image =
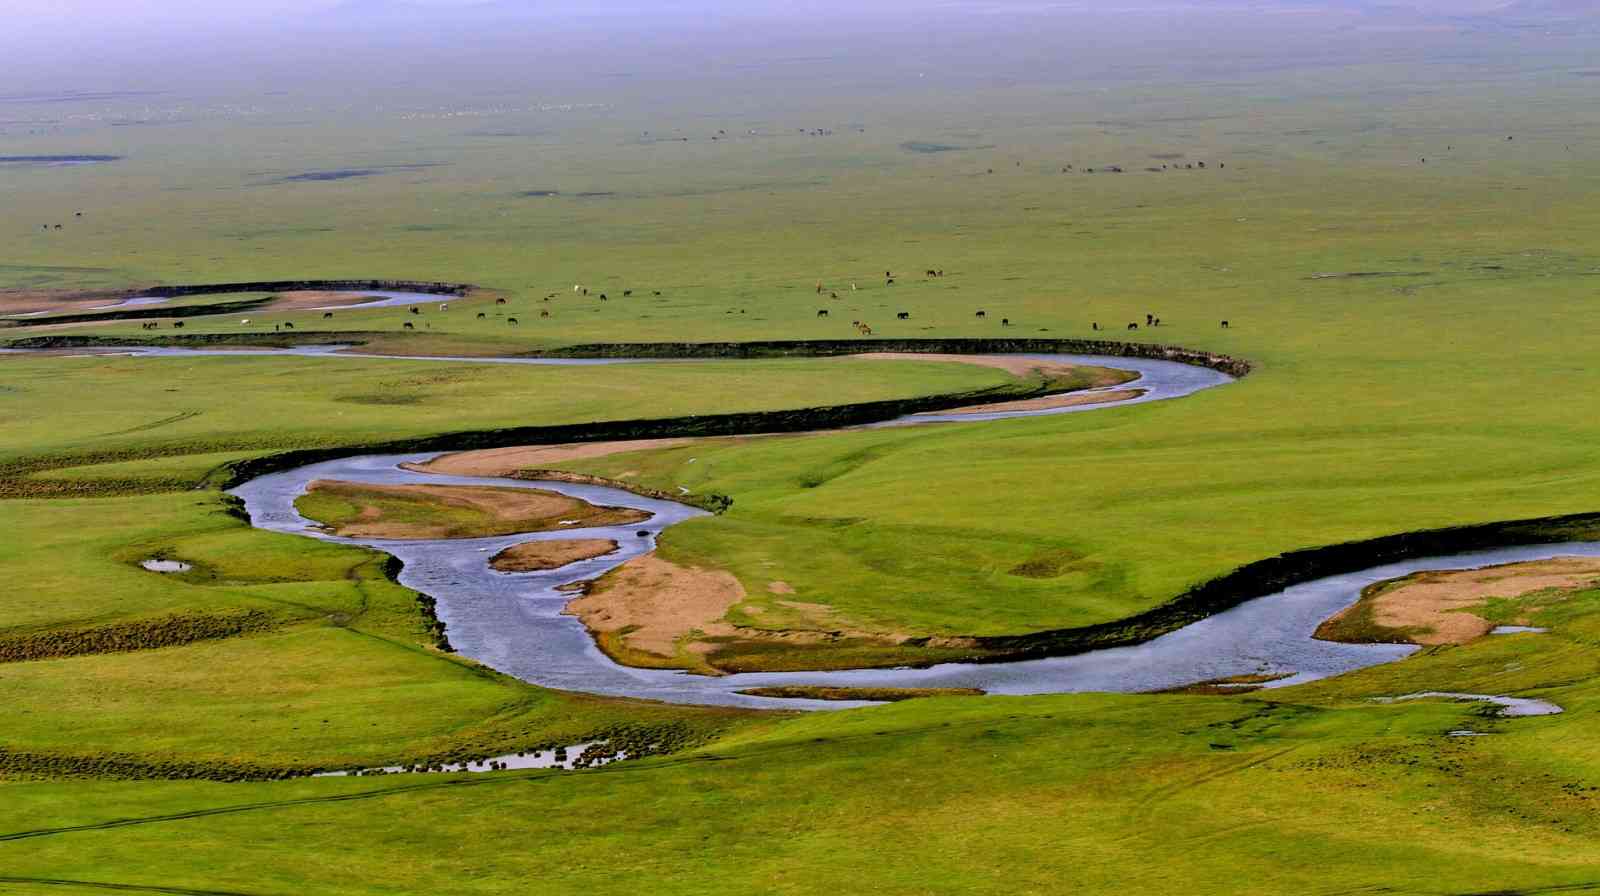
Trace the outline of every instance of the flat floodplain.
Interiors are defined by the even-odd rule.
[[[527,453],[529,467],[733,503],[662,534],[654,561],[700,571],[743,594],[709,623],[764,633],[772,647],[738,654],[739,668],[815,668],[925,659],[910,641],[1019,635],[1120,621],[1245,564],[1300,549],[1425,529],[1600,511],[1596,280],[1591,37],[1578,33],[1505,49],[1486,37],[1422,38],[1409,56],[1385,36],[1365,56],[1282,72],[1269,64],[1209,77],[1159,68],[1141,79],[858,87],[841,69],[778,102],[689,82],[663,104],[621,78],[601,103],[530,101],[474,115],[355,114],[265,97],[248,125],[221,115],[142,127],[1,127],[0,315],[50,309],[107,316],[61,323],[11,317],[0,340],[57,340],[52,354],[0,354],[0,564],[12,589],[0,609],[0,882],[21,892],[633,892],[1050,892],[1061,887],[1128,892],[1549,892],[1593,885],[1598,594],[1587,579],[1533,592],[1462,597],[1443,611],[1540,630],[1429,643],[1405,660],[1290,688],[1240,680],[1164,695],[921,696],[888,706],[800,714],[668,705],[541,689],[447,652],[428,597],[401,586],[383,554],[248,527],[222,498],[230,464],[298,449],[359,452],[373,444],[509,428],[795,409],[1035,387],[1034,377],[946,359],[748,358],[576,367],[322,357],[96,356],[71,340],[354,344],[367,353],[506,356],[606,343],[864,339],[992,338],[1094,338],[1174,344],[1250,360],[1250,376],[1179,400],[1028,419],[648,443],[631,450]],[[112,305],[162,285],[350,278],[474,284],[467,295],[367,309],[291,298],[210,315],[115,318]],[[639,755],[602,769],[308,779],[308,771],[451,762],[598,739]],[[1561,705],[1561,715],[1506,719],[1481,702],[1384,699],[1429,692],[1526,696]],[[149,116],[162,99],[72,99],[86,115]],[[272,297],[254,293],[174,298],[168,310]],[[660,649],[686,651],[708,633],[690,628]]]

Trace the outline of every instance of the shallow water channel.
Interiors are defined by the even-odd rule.
[[[999,695],[1094,691],[1142,692],[1244,674],[1283,674],[1266,687],[1290,685],[1402,658],[1417,649],[1409,645],[1357,645],[1318,641],[1311,636],[1320,622],[1357,599],[1366,585],[1425,569],[1455,569],[1568,555],[1600,556],[1600,542],[1505,548],[1446,557],[1420,558],[1303,583],[1241,605],[1143,644],[1056,658],[1000,663],[950,663],[927,667],[816,672],[754,673],[715,677],[621,666],[602,654],[578,619],[560,613],[572,596],[557,589],[591,579],[654,548],[660,532],[703,511],[602,486],[418,473],[398,468],[401,463],[427,461],[436,453],[348,457],[260,477],[236,488],[257,527],[374,548],[402,559],[401,584],[434,597],[451,642],[459,652],[508,674],[551,688],[688,703],[800,708],[842,708],[856,703],[752,697],[739,690],[781,685],[977,688]],[[552,490],[598,504],[636,508],[653,514],[643,524],[456,540],[349,539],[325,534],[296,512],[292,502],[317,478],[389,484],[481,485]],[[918,415],[877,425],[909,425],[948,421],[966,422],[1078,412],[1181,397],[1231,380],[1215,371],[1169,362],[1092,356],[1041,355],[1037,357],[1139,370],[1141,379],[1123,386],[1148,390],[1140,398],[1115,404],[977,415]],[[574,538],[612,538],[622,547],[616,553],[547,571],[503,574],[488,567],[489,557],[516,543]]]

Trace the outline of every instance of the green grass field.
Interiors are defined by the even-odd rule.
[[[1068,89],[1026,84],[834,94],[799,90],[768,112],[703,91],[660,108],[620,100],[611,110],[566,108],[475,119],[310,115],[265,98],[259,120],[0,132],[4,152],[112,152],[128,158],[98,167],[5,169],[0,287],[23,295],[273,278],[405,278],[477,283],[486,292],[436,308],[188,317],[183,334],[356,333],[375,352],[484,355],[598,342],[852,338],[861,319],[880,337],[1097,336],[1178,344],[1252,359],[1249,378],[1177,401],[1030,420],[729,440],[570,462],[567,468],[656,488],[731,495],[730,511],[674,527],[661,541],[667,559],[732,571],[751,597],[729,618],[774,630],[809,624],[781,600],[823,605],[841,627],[932,635],[1013,634],[1120,619],[1238,566],[1288,550],[1429,527],[1600,510],[1600,419],[1593,414],[1598,173],[1588,146],[1600,127],[1572,47],[1543,56],[1384,61],[1202,79],[1173,76]],[[437,650],[418,596],[392,583],[377,554],[254,530],[225,512],[214,474],[230,460],[490,428],[808,407],[1002,387],[1005,373],[963,364],[816,359],[561,367],[318,358],[0,356],[0,651],[46,650],[0,667],[0,889],[9,892],[397,893],[818,893],[1286,892],[1535,893],[1596,889],[1596,591],[1539,610],[1551,634],[1496,637],[1309,685],[1237,696],[1158,695],[949,698],[807,715],[700,709],[543,691]],[[318,769],[501,753],[610,734],[656,741],[675,752],[585,772],[236,781]],[[1568,709],[1557,717],[1494,721],[1475,705],[1368,699],[1428,689],[1542,696]],[[39,335],[155,336],[134,321],[0,329],[0,341]],[[637,139],[665,121],[764,137],[682,143]],[[864,125],[818,139],[780,132],[779,124],[816,115]],[[347,180],[282,182],[298,172],[440,162]],[[137,568],[146,557],[183,558],[195,569],[168,576]],[[140,650],[88,649],[120,631]],[[1205,160],[1205,171],[1143,169]],[[815,649],[782,659],[827,665]]]

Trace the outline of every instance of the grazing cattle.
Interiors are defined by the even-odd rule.
[[[657,290],[652,292],[653,296],[654,296],[658,297],[662,295],[661,291]]]
[[[941,278],[945,275],[942,269],[936,269],[936,277]]]
[[[1151,325],[1154,321],[1154,315],[1147,313],[1146,316],[1146,325]]]
[[[508,324],[513,325],[519,325],[518,319],[514,317],[510,317],[512,318],[508,318]]]
[[[886,281],[886,285],[890,286],[894,285],[895,281],[892,277]]]
[[[185,324],[183,321],[175,321],[172,326],[176,329],[180,329],[184,328]]]
[[[477,312],[476,318],[481,320],[486,318],[486,313],[482,312]]]
[[[935,269],[926,269],[925,276],[930,278],[938,276]]]
[[[982,310],[977,310],[974,317],[981,318],[986,318],[986,311]]]
[[[290,330],[294,329],[294,324],[291,322],[284,322],[283,325],[284,329]]]
[[[549,310],[542,310],[541,313],[541,318],[548,318],[551,316]]]
[[[1227,329],[1230,328],[1230,322],[1227,320],[1223,320],[1221,323],[1221,328]]]
[[[622,292],[624,297],[631,297],[632,293],[632,289],[626,289]]]
[[[1092,330],[1097,331],[1100,329],[1097,322],[1092,322]]]
[[[324,313],[323,319],[330,319],[334,317],[334,313],[330,311]]]
[[[852,292],[857,290],[857,285],[853,282],[852,281],[851,288]]]
[[[588,288],[584,288],[581,290],[581,294],[585,296],[589,295],[589,291]]]
[[[497,298],[495,304],[498,305],[505,305],[508,301],[504,298]]]
[[[607,301],[608,297],[605,293],[601,293],[598,298],[602,301]]]
[[[1140,325],[1135,322],[1130,322],[1127,327],[1128,330],[1138,330]]]
[[[408,312],[414,315],[421,315],[420,309],[416,306],[411,306]]]
[[[902,311],[897,313],[897,319],[902,320],[908,320],[910,316],[909,312]]]
[[[817,317],[826,317],[829,315],[829,311],[825,309],[819,309],[816,314]]]
[[[1009,318],[1002,318],[1002,326],[1010,326]]]
[[[247,325],[251,324],[252,320],[247,318],[245,319],[241,319],[240,322],[241,325]]]
[[[1155,327],[1159,327],[1161,323],[1161,319],[1158,317],[1154,319],[1151,325]]]
[[[414,330],[414,323],[409,321],[403,323],[403,329],[410,330]]]
[[[838,299],[839,297],[837,293],[835,292],[830,292],[830,298],[834,299]]]
[[[440,303],[438,307],[438,311],[446,311],[449,307],[448,303]]]
[[[817,294],[821,294],[823,291],[823,285],[821,281],[818,281],[815,286],[815,290]]]

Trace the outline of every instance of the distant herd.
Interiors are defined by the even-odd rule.
[[[1135,331],[1142,327],[1155,328],[1162,326],[1162,317],[1146,312],[1143,323],[1132,321],[1126,324],[1126,330]],[[859,319],[851,321],[851,325],[862,335],[873,335],[872,327],[865,321]],[[826,287],[822,281],[816,281],[815,290],[818,295],[825,292],[833,299],[839,299],[839,293]],[[924,279],[937,279],[946,276],[943,268],[929,268],[924,271]],[[274,325],[274,332],[291,331],[296,328],[293,322],[285,321]],[[897,280],[892,270],[884,270],[884,286],[893,286]],[[407,314],[420,317],[424,313],[420,304],[407,307]],[[900,309],[895,316],[898,321],[912,320],[912,312]],[[580,295],[591,295],[590,288],[574,283],[573,292]],[[514,316],[496,315],[504,318],[507,326],[520,326],[520,319]],[[816,312],[816,318],[830,318],[830,309],[820,307]],[[159,322],[151,321],[140,324],[143,330],[159,329]],[[415,322],[406,319],[401,326],[403,330],[416,331]],[[974,317],[981,320],[989,317],[985,309],[976,309]],[[439,312],[448,312],[451,303],[441,301],[437,306]],[[1010,327],[1014,324],[1009,317],[1001,317],[999,326]],[[495,306],[506,306],[509,300],[502,296],[494,299]],[[334,310],[323,310],[322,320],[334,319]],[[479,310],[475,315],[476,320],[486,320],[489,313]],[[620,294],[625,298],[634,296],[634,289],[623,289]],[[1098,332],[1104,329],[1097,320],[1091,323],[1091,330]],[[547,319],[552,316],[550,310],[542,309],[539,318]],[[541,301],[550,302],[558,293],[547,293]],[[253,319],[244,318],[239,321],[240,326],[250,326]],[[1220,328],[1231,329],[1230,320],[1221,320]],[[173,329],[182,329],[185,324],[181,321],[173,321]],[[608,293],[601,292],[595,295],[602,301],[608,300]],[[663,295],[661,290],[652,290],[651,294],[657,298]],[[849,284],[850,291],[858,291],[858,285],[853,282]],[[737,313],[744,314],[744,309],[738,309]],[[736,313],[731,308],[727,313]]]

